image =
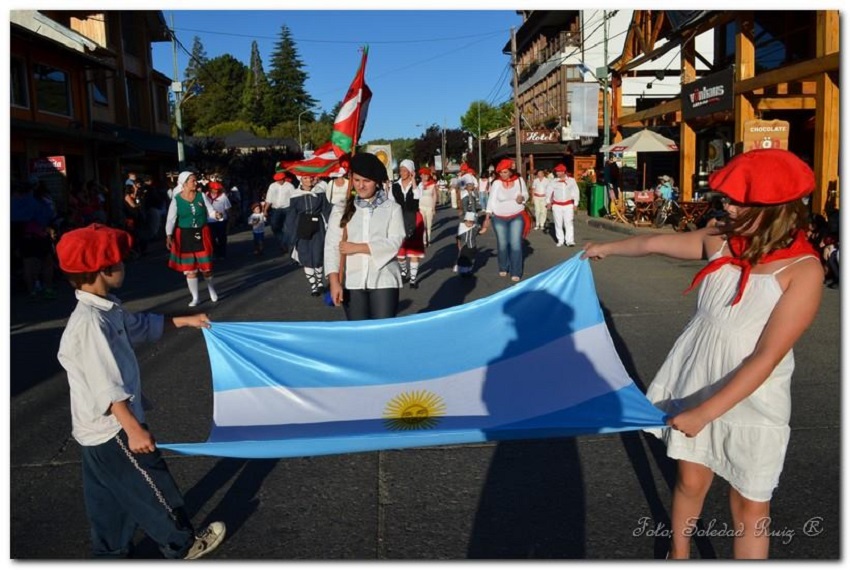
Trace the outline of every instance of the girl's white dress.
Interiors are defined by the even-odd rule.
[[[740,268],[728,264],[707,275],[700,285],[696,313],[677,340],[647,391],[648,399],[671,416],[705,401],[725,384],[743,360],[751,354],[774,308],[783,293],[775,276],[790,265],[811,256],[804,256],[770,274],[751,274],[739,304],[731,306],[739,284]],[[791,408],[790,385],[794,364],[793,351],[789,351],[766,380],[755,392],[706,426],[696,437],[690,438],[671,428],[646,430],[666,442],[668,456],[704,465],[731,484],[742,496],[754,501],[769,501],[781,474],[790,433],[789,422]],[[723,254],[725,245],[709,259],[714,260]]]

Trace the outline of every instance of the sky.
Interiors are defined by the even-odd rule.
[[[510,27],[520,28],[522,17],[513,10],[416,10],[398,11],[371,9],[358,11],[316,10],[163,10],[167,25],[174,28],[179,43],[177,47],[178,73],[181,80],[196,36],[200,38],[208,58],[229,54],[246,65],[250,62],[251,44],[256,39],[264,69],[268,74],[272,55],[283,25],[288,26],[307,76],[305,87],[321,109],[328,112],[342,99],[356,72],[360,61],[359,46],[370,46],[365,78],[373,94],[361,142],[378,139],[417,138],[431,125],[460,128],[460,119],[474,101],[482,100],[496,106],[512,98],[510,55],[501,51],[510,43]],[[153,68],[170,77],[174,78],[174,56],[171,41],[153,44]]]

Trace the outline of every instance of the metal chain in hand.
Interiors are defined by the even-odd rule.
[[[177,520],[172,509],[150,476],[139,464],[133,455],[123,442],[119,433],[115,437],[115,438],[119,445],[138,472],[140,472],[154,493],[159,502],[164,506],[169,515],[172,520]]]

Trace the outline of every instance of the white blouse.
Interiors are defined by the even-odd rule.
[[[373,209],[357,207],[354,214],[347,224],[348,232],[347,241],[354,243],[368,243],[372,254],[351,254],[346,256],[345,278],[344,289],[366,289],[399,288],[403,285],[400,268],[396,258],[397,254],[405,235],[401,206],[389,199]],[[345,206],[335,205],[329,217],[324,253],[325,270],[327,275],[339,272],[340,257],[339,246],[342,239],[342,230],[340,222]]]
[[[521,178],[518,178],[506,189],[501,180],[494,181],[491,186],[486,211],[488,214],[500,217],[509,217],[521,213],[525,208],[525,204],[519,204],[516,200],[517,196],[522,195],[524,200],[528,201],[528,192],[525,184]]]

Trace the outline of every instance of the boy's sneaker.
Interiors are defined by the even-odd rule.
[[[202,531],[196,535],[194,543],[187,553],[184,559],[198,559],[215,550],[222,541],[226,532],[226,528],[224,522],[213,522]]]

